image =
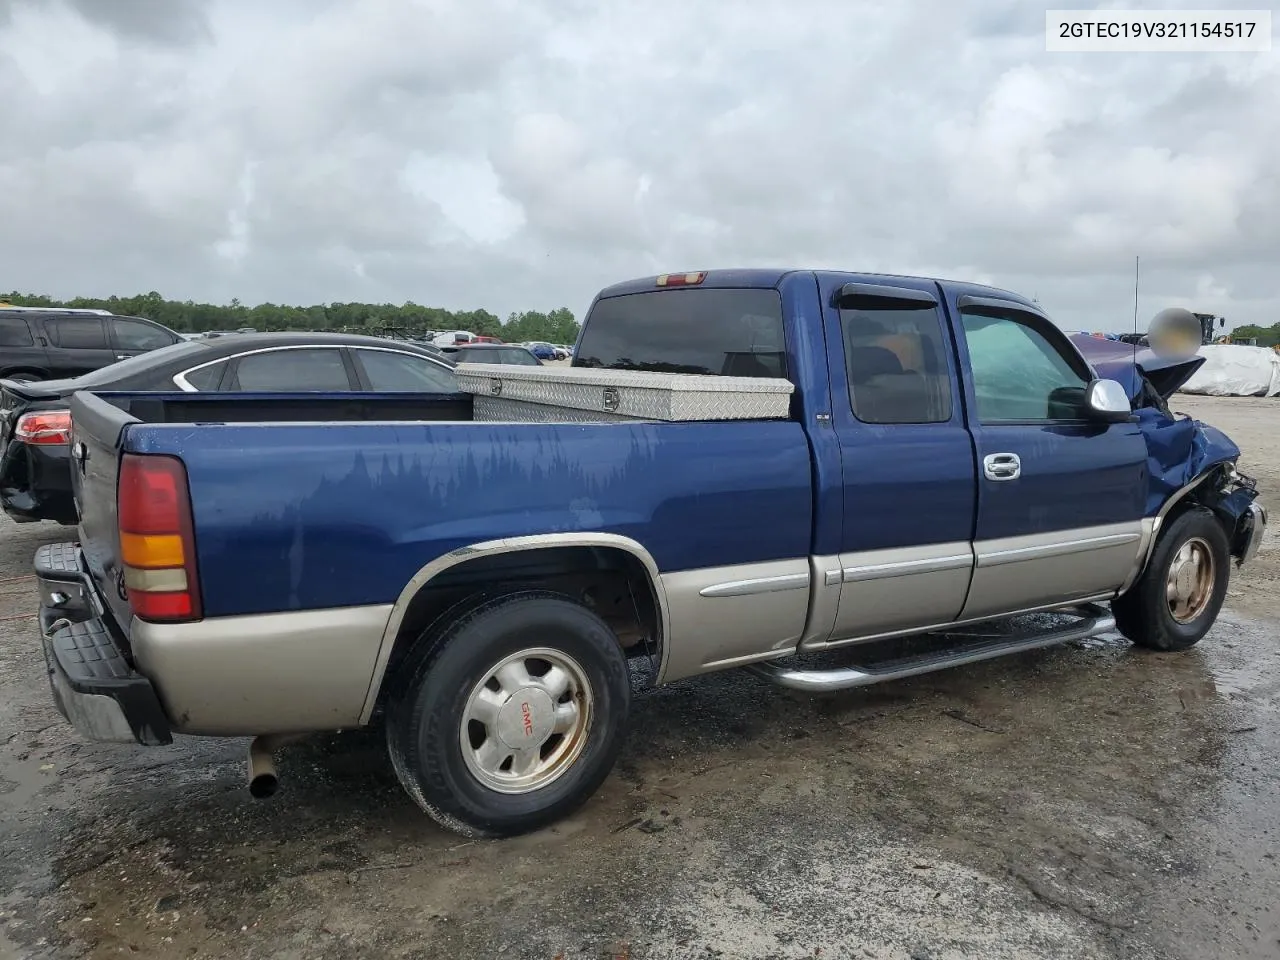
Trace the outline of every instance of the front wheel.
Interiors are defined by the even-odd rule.
[[[1185,650],[1197,643],[1211,628],[1223,605],[1229,581],[1230,548],[1226,534],[1213,514],[1203,507],[1194,507],[1180,514],[1161,532],[1146,570],[1130,590],[1111,604],[1120,632],[1138,646],[1161,651]]]
[[[509,836],[540,828],[566,816],[589,798],[609,774],[622,747],[631,691],[625,656],[614,634],[598,616],[566,597],[542,591],[524,591],[484,601],[422,641],[419,653],[392,694],[387,713],[388,747],[400,782],[421,807],[445,827],[467,836]]]

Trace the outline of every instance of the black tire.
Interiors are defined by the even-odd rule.
[[[1137,646],[1159,651],[1182,651],[1194,646],[1213,626],[1224,602],[1230,575],[1230,554],[1228,538],[1220,523],[1208,509],[1196,506],[1181,513],[1160,533],[1146,570],[1128,592],[1112,601],[1112,608],[1119,631]],[[1194,541],[1196,550],[1205,545],[1213,564],[1211,592],[1192,618],[1180,622],[1174,615],[1167,596],[1168,578],[1175,558],[1184,546]]]
[[[45,378],[41,374],[29,371],[16,371],[2,375],[1,379],[8,379],[17,382],[42,382]]]
[[[600,617],[564,595],[532,590],[497,596],[466,607],[429,630],[403,665],[390,693],[386,714],[387,744],[394,768],[403,787],[425,812],[446,828],[468,837],[501,837],[521,834],[549,825],[580,807],[608,776],[623,745],[631,691],[626,659],[615,635]],[[502,660],[530,648],[546,648],[577,667],[591,698],[589,712],[582,705],[586,700],[573,699],[587,716],[554,780],[527,792],[504,792],[489,785],[468,764],[460,738],[471,695]],[[533,722],[525,712],[523,729],[533,736]],[[554,733],[544,745],[557,748]]]

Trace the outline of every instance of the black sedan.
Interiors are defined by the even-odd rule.
[[[17,522],[51,520],[70,525],[78,522],[71,491],[69,466],[70,396],[78,390],[113,391],[377,392],[454,393],[458,390],[451,358],[411,342],[348,334],[300,333],[261,334],[253,333],[187,340],[133,357],[72,379],[31,382],[0,380],[0,507]]]

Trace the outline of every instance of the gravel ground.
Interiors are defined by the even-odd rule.
[[[736,673],[683,682],[640,696],[625,757],[602,790],[578,815],[552,829],[514,841],[467,843],[438,829],[400,792],[375,731],[321,737],[281,755],[282,791],[269,801],[252,801],[244,787],[243,743],[182,739],[171,747],[147,749],[84,743],[60,720],[49,699],[31,613],[30,557],[38,544],[67,538],[66,528],[0,522],[0,957],[544,958],[931,958],[1280,958],[1280,790],[1276,582],[1280,565],[1274,531],[1256,563],[1235,575],[1226,611],[1210,637],[1186,655],[1151,656],[1115,636],[833,696],[804,697]],[[1179,397],[1176,406],[1225,428],[1245,450],[1244,465],[1267,491],[1280,491],[1280,402],[1276,401]]]

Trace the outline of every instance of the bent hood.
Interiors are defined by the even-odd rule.
[[[1166,402],[1206,361],[1205,357],[1197,355],[1179,358],[1164,358],[1147,348],[1118,341],[1104,339],[1087,334],[1071,334],[1071,339],[1100,377],[1122,383],[1131,401],[1136,399],[1141,391],[1141,377],[1145,378]]]
[[[1147,447],[1148,482],[1145,516],[1154,516],[1175,492],[1216,465],[1234,461],[1240,456],[1240,448],[1219,429],[1188,416],[1181,416],[1139,400],[1145,379],[1165,402],[1206,362],[1203,356],[1168,359],[1159,356],[1149,349],[1139,347],[1135,355],[1134,345],[1081,334],[1072,334],[1071,338],[1100,377],[1116,380],[1123,385],[1134,405],[1133,411]]]

